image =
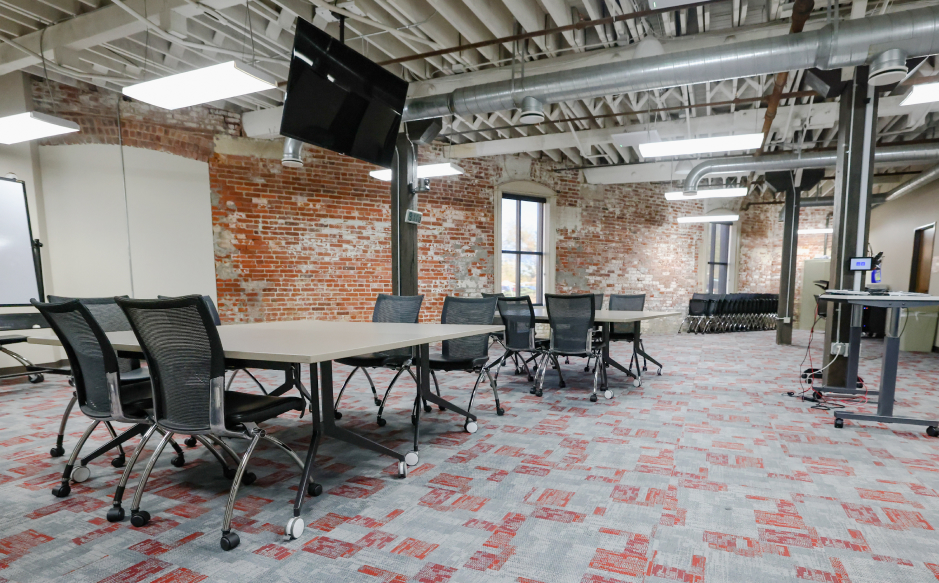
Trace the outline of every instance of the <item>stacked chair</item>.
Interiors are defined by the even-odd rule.
[[[521,372],[522,367],[527,374],[529,381],[534,381],[534,371],[528,367],[529,361],[534,365],[548,344],[548,339],[538,339],[535,335],[536,321],[534,308],[529,296],[511,298],[499,297],[497,306],[505,328],[503,335],[504,340],[503,345],[505,352],[498,360],[498,366],[495,373],[496,383],[501,368],[510,358],[514,360],[517,374]]]
[[[690,301],[688,313],[679,328],[679,333],[684,329],[690,333],[707,333],[764,330],[775,329],[779,298],[777,294],[738,293],[732,294],[702,294],[694,293]]]

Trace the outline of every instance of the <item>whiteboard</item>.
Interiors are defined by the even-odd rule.
[[[30,305],[30,298],[40,299],[37,274],[34,263],[32,247],[32,235],[29,220],[24,183],[0,177],[0,306]]]

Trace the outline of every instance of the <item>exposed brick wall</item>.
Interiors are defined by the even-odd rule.
[[[122,133],[125,146],[155,150],[201,161],[208,161],[212,154],[214,137],[218,134],[236,136],[241,134],[241,115],[221,109],[205,106],[197,106],[170,111],[135,101],[120,101]],[[32,89],[35,110],[73,121],[81,127],[80,131],[42,140],[42,145],[89,144],[118,144],[118,106],[120,94],[80,82],[77,87],[56,83],[49,83],[33,78]]]
[[[738,278],[738,290],[742,292],[765,293],[778,293],[781,268],[783,232],[783,224],[778,218],[782,205],[753,205],[740,213],[741,237]],[[815,258],[823,253],[824,235],[805,235],[799,237],[796,264],[796,270],[794,319],[798,322],[800,315],[800,304],[803,275],[803,265],[805,260]],[[825,219],[831,211],[831,207],[809,207],[800,209],[800,228],[819,228],[825,226]]]

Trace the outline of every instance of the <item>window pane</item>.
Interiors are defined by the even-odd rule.
[[[521,255],[520,258],[521,263],[520,268],[520,287],[519,296],[527,295],[531,297],[533,303],[540,303],[541,299],[538,294],[540,285],[539,281],[541,277],[541,257],[532,255]]]
[[[507,296],[514,297],[516,294],[516,268],[518,256],[514,254],[502,253],[501,278],[501,292]]]
[[[541,203],[526,201],[521,201],[520,228],[521,251],[540,251],[540,241]]]
[[[502,224],[501,233],[503,250],[517,250],[516,242],[517,232],[517,207],[518,201],[509,199],[502,199]],[[513,274],[511,281],[516,280]]]

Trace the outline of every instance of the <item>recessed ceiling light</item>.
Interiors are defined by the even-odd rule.
[[[732,222],[739,219],[739,215],[734,214],[732,215],[714,215],[690,217],[681,217],[677,218],[677,223],[693,223],[716,222]]]
[[[743,187],[738,188],[711,189],[685,192],[679,191],[665,193],[666,200],[674,201],[675,200],[689,200],[709,198],[738,197],[746,196],[748,188]]]
[[[930,83],[926,84],[913,85],[913,90],[900,102],[900,106],[907,106],[939,101],[939,83]]]
[[[8,145],[68,133],[80,131],[79,125],[71,121],[37,112],[27,112],[0,118],[0,143]]]
[[[747,150],[758,148],[762,145],[763,135],[762,133],[736,135],[645,143],[639,144],[639,150],[641,155],[646,158],[689,155],[697,154]]]
[[[808,228],[806,229],[798,229],[798,234],[802,235],[823,234],[833,234],[833,228]]]
[[[268,75],[252,67],[236,61],[224,63],[148,81],[123,88],[123,94],[138,100],[169,110],[225,99],[276,88],[276,81]]]
[[[463,169],[455,164],[449,163],[441,163],[418,166],[417,171],[417,178],[431,178],[464,174]],[[385,181],[392,181],[392,169],[383,169],[381,170],[372,171],[368,174],[374,178]]]

